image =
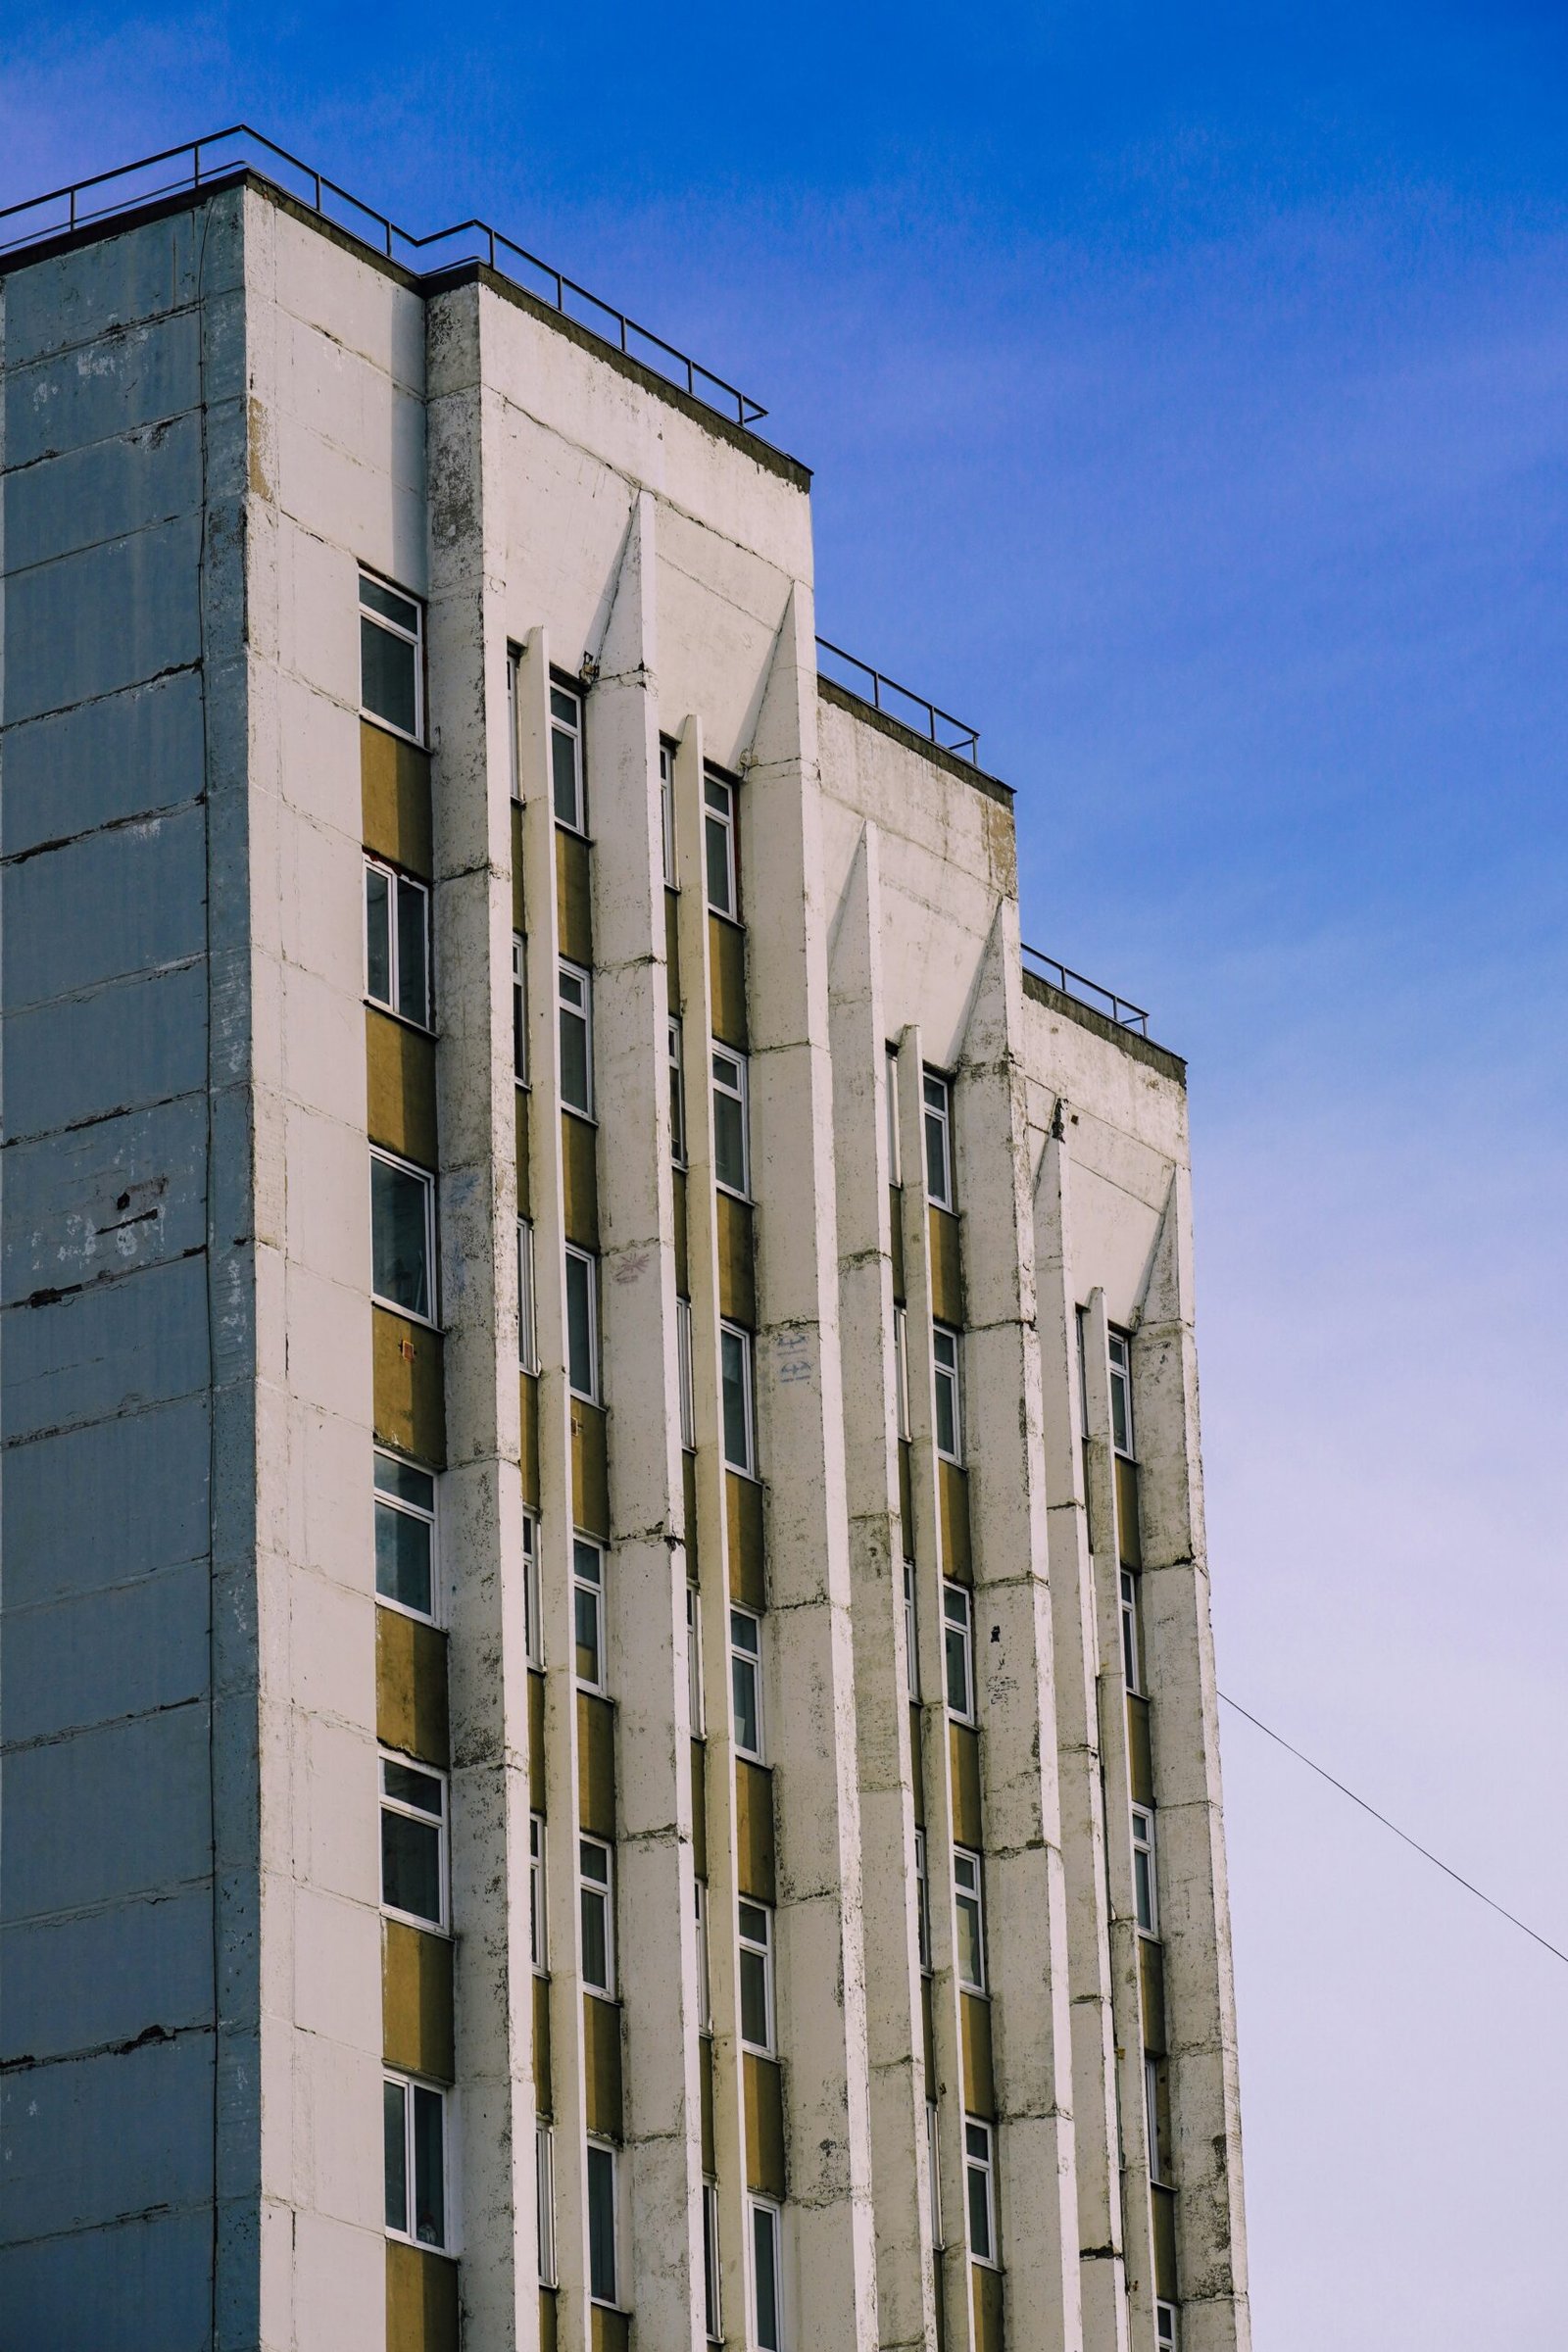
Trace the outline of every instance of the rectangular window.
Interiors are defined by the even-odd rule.
[[[1155,2304],[1157,2352],[1177,2352],[1178,2343],[1176,2307],[1166,2302],[1159,2302]]]
[[[618,2299],[618,2203],[615,2154],[612,2148],[591,2140],[587,2152],[588,2223],[590,2266],[589,2278],[591,2301],[614,2307]]]
[[[759,1763],[763,1759],[762,1684],[760,1618],[746,1609],[730,1608],[730,1638],[735,1746],[739,1754]]]
[[[958,1465],[963,1461],[959,1334],[943,1325],[934,1323],[932,1335],[934,1379],[936,1449],[940,1457]]]
[[[994,2134],[988,2124],[966,2117],[964,2126],[966,2180],[971,2256],[977,2261],[994,2267],[997,2260],[995,2190]]]
[[[919,1663],[917,1603],[916,1594],[916,1568],[913,1560],[906,1559],[903,1564],[906,1677],[907,1696],[912,1701],[918,1701],[921,1694]]]
[[[930,2227],[933,2251],[942,2252],[945,2243],[942,2220],[939,2111],[935,2101],[927,2103],[926,2115]]]
[[[676,1305],[677,1366],[678,1372],[681,1445],[687,1450],[693,1450],[696,1445],[694,1369],[691,1302],[677,1297]],[[693,1531],[688,1531],[688,1542],[693,1541]]]
[[[769,2057],[775,2050],[775,2027],[772,1914],[767,1907],[741,1899],[738,1904],[741,2034],[743,2046]]]
[[[434,1322],[435,1210],[435,1181],[429,1174],[372,1149],[370,1155],[370,1190],[373,1298],[382,1304],[426,1323]]]
[[[907,1317],[906,1308],[895,1305],[894,1310],[894,1324],[897,1434],[901,1441],[908,1442],[912,1435],[910,1410],[907,1331]]]
[[[597,1263],[595,1257],[568,1245],[565,1250],[565,1290],[568,1383],[572,1393],[595,1404],[599,1399]]]
[[[720,1326],[723,1437],[725,1465],[749,1476],[756,1476],[753,1335],[726,1322]]]
[[[383,2080],[385,2182],[385,2224],[387,2234],[441,2249],[450,2243],[445,2150],[445,2096],[440,2090],[401,2076],[387,2076]]]
[[[612,1847],[600,1840],[585,1838],[579,1838],[579,1876],[582,1978],[586,1988],[612,1998],[615,1995],[613,1859]]]
[[[756,2341],[760,2352],[784,2352],[780,2213],[773,2205],[753,2199],[751,2207],[754,2248],[753,2289],[755,2302]]]
[[[520,1087],[528,1084],[526,972],[525,940],[522,934],[513,934],[513,1045],[514,1080]]]
[[[529,1850],[529,1922],[531,1966],[537,1973],[544,1974],[548,1969],[548,1921],[546,1905],[546,1879],[545,1819],[540,1813],[531,1813]]]
[[[956,1923],[956,1958],[959,1983],[964,1989],[983,1995],[987,1987],[983,1885],[980,1855],[956,1845],[954,1849]]]
[[[601,1693],[606,1684],[604,1602],[604,1559],[598,1545],[579,1537],[573,1540],[573,1584],[575,1669],[578,1687]]]
[[[675,747],[662,739],[660,746],[659,757],[663,881],[668,888],[676,887],[676,867],[674,822],[674,778]]]
[[[528,1665],[543,1671],[545,1659],[538,1553],[538,1526],[533,1514],[524,1512],[522,1524],[523,1582],[525,1623],[525,1648]]]
[[[1152,1810],[1135,1805],[1131,1811],[1132,1841],[1136,1920],[1140,1933],[1152,1938],[1159,1935],[1154,1818]]]
[[[517,1279],[519,1366],[525,1372],[536,1375],[539,1370],[534,1277],[533,1230],[530,1220],[517,1219]]]
[[[913,1831],[914,1848],[917,1945],[919,1964],[923,1972],[929,1973],[932,1969],[926,1838],[923,1830],[917,1827]]]
[[[592,977],[587,970],[564,960],[559,965],[558,984],[562,1105],[586,1117],[593,1117]]]
[[[952,1124],[952,1090],[949,1080],[927,1069],[923,1074],[923,1118],[925,1143],[927,1194],[930,1203],[951,1211],[955,1204]]]
[[[971,1597],[964,1587],[946,1582],[943,1591],[947,1703],[950,1714],[962,1723],[972,1723],[975,1718]]]
[[[670,1016],[667,1021],[668,1093],[672,1164],[682,1169],[687,1163],[687,1143],[682,1054],[682,1024],[678,1017]]]
[[[898,1102],[898,1056],[896,1048],[888,1047],[885,1054],[885,1122],[890,1185],[897,1187],[902,1186],[902,1153]]]
[[[1120,1572],[1120,1616],[1125,1685],[1128,1690],[1136,1694],[1142,1693],[1141,1661],[1137,1583],[1135,1573],[1124,1568]]]
[[[739,920],[739,908],[735,828],[735,793],[728,783],[709,773],[705,778],[705,843],[708,903],[710,909],[733,920]]]
[[[425,886],[380,861],[367,858],[365,868],[366,997],[414,1025],[428,1029],[430,1021],[429,892]]]
[[[1126,1458],[1133,1459],[1134,1446],[1130,1351],[1130,1342],[1125,1334],[1114,1330],[1108,1333],[1108,1361],[1112,1442],[1114,1452]]]
[[[587,832],[583,746],[583,699],[576,690],[559,684],[552,678],[550,690],[550,720],[552,786],[556,822],[577,833]]]
[[[362,572],[360,576],[362,711],[416,743],[423,736],[423,674],[422,609],[418,603]]]
[[[695,1900],[697,1960],[698,2020],[700,2032],[709,2033],[712,2027],[709,1936],[708,1888],[705,1880],[695,1879]]]
[[[714,2343],[723,2341],[720,2284],[719,2214],[718,2193],[715,2183],[705,2180],[703,2187],[705,2331],[708,2340]]]
[[[558,2283],[555,2242],[553,2134],[550,2125],[536,2120],[536,2189],[539,2281],[542,2286],[553,2287]]]
[[[425,1928],[444,1931],[447,1925],[447,1785],[445,1776],[415,1766],[401,1757],[383,1754],[380,1761],[381,1900],[383,1909]]]
[[[746,1057],[714,1045],[711,1054],[714,1136],[714,1175],[718,1187],[743,1199],[750,1197],[748,1073]]]
[[[377,1596],[422,1617],[435,1616],[435,1482],[427,1473],[379,1450],[374,1457],[374,1525]]]
[[[687,1651],[687,1672],[690,1733],[693,1738],[704,1738],[706,1725],[703,1690],[703,1641],[701,1596],[698,1589],[688,1582],[686,1589]]]

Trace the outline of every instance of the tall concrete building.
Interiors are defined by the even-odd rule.
[[[831,682],[814,633],[809,475],[756,433],[756,406],[482,231],[422,251],[258,143],[232,140],[0,221],[0,922],[3,926],[0,1731],[0,2347],[5,2352],[1237,2352],[1249,2342],[1231,1970],[1199,1449],[1184,1064],[1021,951],[1012,797],[934,710]]]

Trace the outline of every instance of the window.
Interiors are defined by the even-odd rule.
[[[678,1168],[687,1164],[687,1144],[682,1054],[682,1024],[678,1017],[670,1016],[667,1021],[668,1090],[672,1163]]]
[[[923,1118],[926,1159],[926,1176],[928,1199],[932,1204],[951,1210],[955,1204],[952,1136],[952,1093],[950,1081],[927,1069],[923,1074]]]
[[[1177,2352],[1178,2339],[1176,2307],[1166,2302],[1157,2302],[1155,2306],[1157,2352]]]
[[[705,2180],[703,2186],[703,2235],[705,2317],[705,2333],[710,2342],[723,2341],[720,2287],[719,2230],[718,2190],[715,2183]]]
[[[926,2104],[929,2210],[933,2251],[942,2252],[945,2242],[942,2219],[939,2113],[937,2103],[933,2101]]]
[[[558,985],[560,1039],[561,1092],[564,1106],[585,1117],[593,1117],[592,993],[591,975],[583,968],[563,960],[559,966]]]
[[[676,747],[662,739],[660,744],[659,760],[663,879],[667,887],[674,888],[677,880],[676,867],[674,818],[674,775]]]
[[[416,742],[423,739],[422,609],[417,603],[364,573],[360,574],[362,699],[364,712]]]
[[[1131,1812],[1136,1923],[1141,1933],[1151,1937],[1159,1936],[1154,1817],[1150,1809],[1134,1805]]]
[[[524,1371],[534,1375],[539,1371],[534,1276],[533,1230],[530,1220],[517,1219],[517,1288],[519,1366]]]
[[[753,1335],[726,1322],[720,1326],[721,1376],[724,1458],[727,1466],[750,1476],[756,1476]]]
[[[565,1292],[568,1382],[572,1393],[591,1402],[599,1402],[597,1262],[592,1256],[568,1245],[565,1250]]]
[[[776,2206],[753,2199],[751,2207],[754,2248],[753,2289],[755,2302],[756,2342],[760,2352],[783,2352],[783,2325],[780,2228],[780,2216]]]
[[[898,1056],[896,1048],[888,1047],[885,1054],[885,1112],[889,1177],[890,1184],[895,1187],[902,1186],[902,1160],[898,1102]]]
[[[772,1927],[772,1912],[766,1907],[741,1899],[738,1905],[741,2035],[743,2046],[771,2057],[775,2048],[775,2024]]]
[[[947,1702],[950,1713],[958,1721],[972,1723],[975,1716],[971,1598],[965,1588],[945,1582],[943,1594]]]
[[[703,1655],[701,1596],[697,1588],[688,1582],[686,1589],[687,1653],[687,1673],[690,1732],[693,1738],[703,1738],[707,1732],[703,1691]]]
[[[901,1441],[908,1442],[912,1436],[910,1413],[906,1309],[896,1305],[894,1309],[894,1341],[896,1391],[897,1434]]]
[[[366,994],[371,1001],[412,1023],[426,1029],[430,1024],[429,893],[426,887],[383,863],[367,858],[365,866]]]
[[[705,778],[705,845],[708,903],[710,909],[733,920],[739,918],[735,831],[735,794],[730,784],[709,773]]]
[[[963,1459],[959,1361],[960,1346],[958,1334],[943,1324],[934,1324],[932,1337],[935,1389],[935,1429],[937,1452],[943,1459],[960,1465]]]
[[[589,2280],[591,2301],[614,2306],[618,2298],[618,2249],[616,2157],[612,2148],[591,2140],[587,2150],[588,2220],[590,2267]]]
[[[536,2121],[536,2189],[539,2283],[553,2288],[557,2283],[554,2206],[553,2132],[547,2123]]]
[[[987,1989],[983,1886],[980,1856],[966,1848],[954,1847],[954,1867],[956,1917],[956,1958],[959,1982],[964,1989],[983,1995]]]
[[[579,1875],[582,1979],[587,1989],[614,1998],[615,1973],[612,1851],[607,1843],[582,1837],[579,1840]]]
[[[529,1845],[529,1923],[531,1967],[541,1975],[548,1971],[548,1924],[546,1904],[546,1864],[544,1816],[531,1812]]]
[[[913,1831],[914,1848],[917,1945],[919,1964],[923,1972],[929,1973],[932,1969],[926,1838],[923,1830],[917,1827]]]
[[[712,2022],[711,2013],[708,1904],[708,1888],[705,1880],[696,1879],[694,1883],[698,1983],[699,2030],[703,2033],[710,2033]]]
[[[1142,1691],[1137,1581],[1134,1573],[1124,1568],[1120,1572],[1120,1616],[1125,1685],[1128,1690],[1136,1694]]]
[[[1108,1359],[1112,1445],[1115,1453],[1132,1460],[1134,1447],[1130,1349],[1130,1342],[1125,1334],[1113,1330],[1108,1333]]]
[[[416,1614],[431,1618],[435,1612],[435,1481],[426,1473],[384,1452],[374,1455],[374,1525],[376,1589],[378,1596]]]
[[[430,1175],[373,1150],[370,1154],[372,1295],[379,1302],[427,1323],[434,1321],[434,1267],[435,1250],[434,1180]]]
[[[573,1581],[575,1670],[578,1687],[601,1692],[605,1687],[603,1555],[597,1544],[577,1537],[573,1543]]]
[[[746,1058],[715,1046],[711,1054],[714,1135],[714,1176],[720,1188],[745,1199],[749,1197],[748,1083]]]
[[[449,2243],[445,2164],[445,2096],[439,2089],[389,2074],[383,2082],[385,2186],[385,2224],[388,2234],[442,2249]]]
[[[918,1701],[921,1693],[919,1667],[917,1605],[916,1594],[916,1568],[913,1560],[906,1559],[903,1564],[906,1676],[907,1696],[912,1701]]]
[[[513,934],[513,1044],[514,1080],[519,1086],[528,1084],[525,940],[522,934]]]
[[[694,1371],[691,1305],[688,1299],[676,1298],[677,1363],[679,1386],[680,1431],[682,1446],[689,1451],[696,1446]],[[688,1544],[694,1540],[694,1531],[687,1530]]]
[[[440,1932],[446,1928],[446,1777],[385,1754],[381,1759],[381,1899],[384,1910]]]
[[[557,822],[578,833],[586,833],[583,744],[583,704],[581,695],[572,688],[562,686],[552,679],[550,691],[551,762],[554,811]]]
[[[966,2117],[964,2126],[966,2183],[971,2256],[978,2262],[994,2266],[997,2260],[996,2241],[994,2141],[991,2126]]]
[[[522,1523],[523,1586],[525,1623],[525,1647],[528,1665],[543,1671],[545,1660],[538,1554],[538,1525],[532,1514],[525,1511]]]
[[[730,1636],[735,1747],[738,1753],[760,1763],[762,1759],[762,1738],[760,1620],[749,1610],[730,1608]]]

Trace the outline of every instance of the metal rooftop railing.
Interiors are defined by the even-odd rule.
[[[1024,945],[1021,953],[1029,962],[1045,967],[1043,973],[1061,993],[1071,996],[1098,1011],[1106,1012],[1112,1021],[1147,1038],[1149,1034],[1149,1015],[1148,1011],[1034,948]]]
[[[414,235],[248,125],[239,124],[0,210],[0,254],[63,235],[189,188],[200,189],[250,170],[355,239],[421,275],[476,259],[620,352],[637,360],[724,418],[749,428],[768,413],[762,405],[476,218],[420,237]],[[442,246],[450,249],[440,262],[424,259]]]
[[[870,682],[870,693],[841,678],[833,681],[874,708],[924,734],[939,747],[978,765],[978,732],[962,721],[821,637],[816,638],[818,657],[826,655]],[[906,710],[921,714],[917,721],[906,715]],[[818,660],[819,674],[828,674]],[[946,728],[950,741],[941,730]]]

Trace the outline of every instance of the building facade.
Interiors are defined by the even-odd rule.
[[[1235,2352],[1249,2343],[1230,1955],[1199,1452],[1184,1065],[1025,966],[1008,788],[819,673],[806,469],[483,262],[416,275],[251,171],[10,253],[0,268],[0,2352]]]

